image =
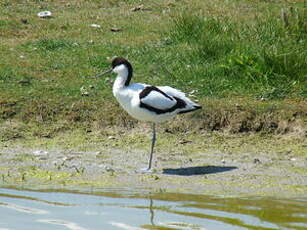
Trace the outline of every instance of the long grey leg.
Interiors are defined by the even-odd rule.
[[[153,123],[152,128],[152,142],[149,161],[148,168],[148,170],[150,170],[152,165],[152,161],[154,149],[155,142],[156,140],[156,136],[155,123]]]

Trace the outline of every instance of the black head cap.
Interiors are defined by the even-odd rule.
[[[127,68],[128,70],[128,74],[127,79],[125,83],[125,86],[128,86],[131,80],[133,73],[133,69],[131,64],[124,58],[120,57],[117,57],[112,60],[112,67],[113,69],[117,66],[124,64]]]

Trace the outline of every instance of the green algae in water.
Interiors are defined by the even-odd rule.
[[[0,188],[0,211],[1,217],[0,228],[9,229],[64,229],[82,230],[93,229],[129,229],[133,230],[148,229],[164,230],[169,229],[221,230],[225,229],[257,229],[261,230],[282,229],[307,229],[307,199],[276,199],[271,197],[263,198],[252,197],[238,198],[228,198],[176,193],[149,193],[145,191],[139,191],[140,193],[124,189],[95,191],[91,192],[55,189],[35,190],[25,190],[14,188]]]

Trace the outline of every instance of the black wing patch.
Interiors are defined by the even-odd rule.
[[[142,91],[139,96],[141,100],[143,98],[144,98],[150,94],[150,92],[155,91],[159,92],[160,93],[164,96],[171,100],[173,100],[173,98],[168,95],[164,92],[162,91],[158,88],[154,86],[148,86],[146,87],[142,90]]]
[[[176,104],[170,108],[166,109],[162,109],[156,108],[141,101],[140,102],[140,107],[148,110],[157,114],[161,114],[168,113],[175,111],[176,109],[183,108],[186,106],[186,102],[183,100],[177,97],[173,96],[172,97],[166,94],[166,93],[154,86],[148,86],[139,94],[140,100],[143,98],[144,98],[150,94],[150,92],[155,91],[156,91],[160,93],[164,96],[171,100],[176,100]]]

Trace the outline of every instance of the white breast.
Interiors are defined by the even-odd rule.
[[[117,100],[121,106],[129,115],[138,120],[144,121],[157,122],[161,122],[166,120],[170,118],[171,114],[162,115],[158,116],[154,113],[145,109],[140,107],[140,102],[139,93],[148,85],[137,83],[129,86],[116,91],[114,95]]]

